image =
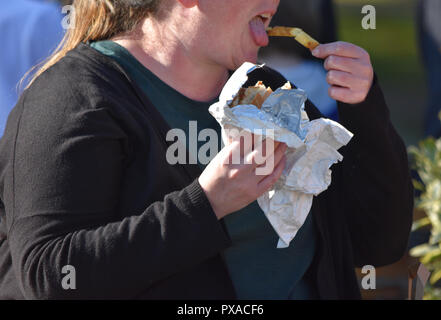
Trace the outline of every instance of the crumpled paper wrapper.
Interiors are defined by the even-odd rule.
[[[222,138],[224,145],[232,138],[230,129],[245,130],[253,133],[261,131],[265,139],[265,131],[273,133],[272,139],[286,143],[288,147],[286,154],[287,164],[282,176],[273,188],[257,199],[258,203],[279,237],[278,248],[286,248],[294,238],[306,219],[311,209],[313,198],[327,189],[331,182],[331,165],[343,160],[343,156],[336,150],[349,143],[354,135],[338,123],[328,119],[309,120],[304,108],[307,97],[303,90],[287,90],[277,89],[265,102],[260,110],[254,105],[240,105],[232,108],[228,106],[243,85],[248,79],[248,74],[260,66],[245,62],[232,76],[225,86],[220,96],[219,101],[210,107],[209,111],[222,127]]]

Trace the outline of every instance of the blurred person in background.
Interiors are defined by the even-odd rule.
[[[300,88],[306,91],[308,97],[325,116],[338,121],[337,103],[328,94],[329,85],[326,80],[326,71],[323,66],[323,61],[317,59],[308,51],[291,38],[275,37],[271,39],[271,46],[264,48],[260,51],[260,60],[269,66],[277,70],[291,82],[296,84]],[[321,43],[329,43],[337,40],[335,19],[332,0],[311,0],[307,1],[299,0],[280,0],[279,10],[272,20],[272,25],[289,26],[301,28]]]
[[[18,100],[19,92],[18,85],[22,77],[34,66],[39,63],[53,51],[62,38],[63,34],[63,29],[61,23],[63,17],[60,5],[68,4],[70,1],[24,0],[16,0],[12,1],[4,1],[0,13],[0,37],[2,40],[2,50],[0,50],[0,138],[3,134],[9,112],[14,106]]]
[[[419,2],[418,23],[420,35],[420,40],[423,62],[426,68],[428,82],[429,96],[428,107],[425,116],[425,135],[429,135],[437,138],[441,137],[441,124],[438,115],[441,110],[441,0],[422,0]]]

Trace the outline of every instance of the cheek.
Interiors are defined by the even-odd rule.
[[[225,62],[225,59],[232,60],[243,59],[242,54],[243,56],[245,52],[250,50],[250,40],[248,26],[241,23],[235,24],[233,19],[229,18],[222,21],[222,25],[217,28],[210,29],[210,33],[205,34],[205,42],[207,47],[211,48],[212,53]]]
[[[256,63],[257,57],[257,49],[250,35],[249,26],[250,15],[247,10],[254,0],[205,0],[208,7],[205,8],[206,18],[204,22],[204,44],[209,51],[208,54],[218,62],[225,66],[226,64],[231,70],[239,67],[243,62],[247,61]],[[206,1],[213,1],[211,3]]]

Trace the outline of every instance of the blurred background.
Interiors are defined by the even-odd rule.
[[[301,27],[322,43],[340,40],[351,42],[364,48],[369,52],[377,75],[391,112],[392,121],[408,147],[415,144],[430,135],[440,137],[441,128],[437,115],[441,106],[441,35],[441,0],[281,0],[281,6],[273,24]],[[8,114],[17,101],[17,83],[31,67],[44,60],[60,41],[64,31],[60,24],[64,16],[60,8],[71,1],[23,0],[3,1],[0,13],[0,35],[3,45],[0,55],[0,131],[1,138]],[[313,58],[308,51],[291,39],[272,40],[271,46],[262,51],[260,59],[281,72],[296,85],[306,90],[313,101],[326,116],[338,120],[335,101],[329,98],[322,61]],[[377,270],[377,290],[362,291],[364,299],[406,299],[408,295],[408,285],[409,269],[418,263],[418,259],[406,255],[400,262]],[[361,23],[363,18],[362,9],[368,3],[376,8],[376,30],[363,30]],[[441,185],[441,142],[429,144],[432,162]],[[409,249],[428,241],[431,229],[412,233]],[[435,251],[436,264],[441,269],[441,251]],[[425,218],[424,210],[415,210],[415,219]],[[441,231],[433,243],[438,246],[441,239]],[[439,208],[435,215],[441,216]],[[416,152],[425,153],[422,149]]]
[[[390,109],[393,123],[400,134],[408,145],[416,144],[424,135],[424,116],[427,104],[427,82],[423,64],[417,20],[418,14],[418,0],[379,0],[373,1],[351,0],[334,0],[336,14],[338,18],[338,29],[339,39],[354,43],[364,48],[371,54],[371,58]],[[376,9],[377,17],[376,30],[365,30],[361,28],[360,20],[361,14],[361,7],[368,3],[374,5]]]
[[[17,101],[19,96],[19,83],[22,78],[31,68],[44,61],[57,46],[64,34],[62,23],[64,16],[62,12],[62,7],[71,3],[73,1],[61,0],[16,0],[12,1],[2,1],[0,13],[0,38],[2,42],[2,50],[0,50],[0,137],[2,136],[6,125],[7,116]]]

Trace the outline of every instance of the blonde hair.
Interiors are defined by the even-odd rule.
[[[27,72],[21,81],[20,86],[29,77],[29,83],[26,88],[30,86],[35,80],[39,76],[65,56],[69,51],[73,49],[81,43],[86,43],[90,41],[96,41],[109,39],[117,35],[130,31],[143,19],[149,15],[157,11],[159,4],[162,0],[75,0],[73,3],[73,28],[67,29],[65,35],[53,53],[44,61]],[[34,71],[34,75],[30,76]]]

